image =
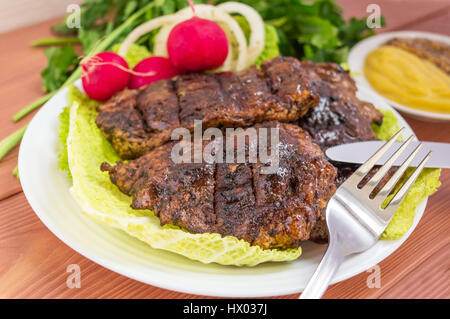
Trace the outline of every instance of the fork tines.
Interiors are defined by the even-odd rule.
[[[431,151],[425,156],[417,167],[383,209],[382,205],[386,199],[391,193],[395,186],[403,175],[411,162],[415,158],[422,147],[422,143],[420,143],[395,172],[377,194],[372,199],[370,196],[375,188],[414,138],[412,134],[397,150],[378,170],[360,190],[377,208],[383,212],[379,216],[387,223],[395,212],[410,188],[418,177],[432,153]],[[351,185],[357,186],[394,143],[405,128],[401,128],[400,130],[363,164],[359,168],[345,183],[347,187]]]

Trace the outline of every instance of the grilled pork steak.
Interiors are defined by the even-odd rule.
[[[324,151],[329,147],[345,143],[376,139],[370,124],[382,122],[382,114],[371,105],[356,98],[356,85],[347,72],[336,64],[311,62],[279,57],[264,63],[261,71],[251,68],[238,73],[204,74],[189,74],[169,80],[159,81],[139,90],[124,91],[99,108],[97,123],[116,150],[124,159],[140,157],[127,163],[103,164],[101,169],[109,171],[111,180],[123,192],[133,197],[133,207],[137,209],[149,208],[154,210],[163,224],[175,224],[193,232],[214,232],[225,236],[232,235],[264,248],[278,248],[297,247],[300,242],[309,238],[317,242],[326,242],[328,238],[324,208],[337,187],[356,169],[356,165],[336,165],[338,174],[325,159],[319,147]],[[296,123],[292,124],[269,123],[263,125],[279,125],[283,144],[292,148],[280,160],[280,169],[277,174],[265,175],[259,173],[261,164],[250,163],[230,164],[174,164],[169,157],[175,142],[169,142],[172,129],[181,126],[192,129],[193,120],[202,120],[203,127],[243,127],[270,120]],[[301,129],[297,125],[309,133],[311,137]]]
[[[318,103],[318,98],[311,89],[312,82],[308,72],[304,71],[302,62],[290,57],[277,57],[264,63],[259,71],[255,66],[236,73],[228,72],[217,74],[204,74],[194,73],[155,82],[141,89],[122,91],[105,104],[98,106],[97,124],[119,155],[125,159],[133,159],[170,140],[171,131],[179,126],[193,130],[193,120],[202,120],[202,128],[215,127],[244,127],[265,121],[276,120],[283,122],[295,121],[306,113],[312,107]]]
[[[348,143],[371,140],[376,140],[377,138],[371,127],[372,123],[381,123],[383,115],[370,103],[359,100],[356,96],[357,88],[353,79],[350,77],[349,72],[343,70],[339,65],[331,63],[315,63],[307,61],[303,61],[302,66],[312,79],[312,84],[316,93],[319,95],[320,99],[318,105],[308,111],[298,122],[300,126],[310,133],[314,141],[324,150],[332,146]]]
[[[298,125],[310,133],[314,142],[320,146],[323,151],[330,147],[342,144],[377,139],[371,127],[372,123],[382,124],[383,115],[372,104],[359,100],[356,96],[357,87],[347,71],[343,70],[339,65],[331,63],[314,63],[305,60],[302,64],[305,71],[309,73],[309,77],[313,79],[313,88],[320,97],[320,102],[316,107],[312,108],[298,121]],[[311,234],[311,240],[321,243],[328,241],[328,234],[324,214],[318,220]],[[358,165],[334,163],[338,169],[338,177],[336,181],[338,186],[357,169]]]
[[[423,38],[394,38],[386,42],[386,45],[394,46],[407,51],[421,58],[428,60],[434,64],[449,75],[450,75],[450,45],[436,41]]]
[[[224,236],[234,236],[264,248],[289,248],[298,247],[302,241],[309,239],[312,228],[318,218],[322,215],[328,201],[335,191],[337,171],[326,159],[323,153],[306,132],[297,125],[273,121],[255,125],[254,129],[265,128],[279,128],[279,165],[276,174],[261,174],[262,162],[251,163],[247,154],[245,163],[195,163],[175,164],[170,157],[173,142],[158,147],[139,158],[125,163],[117,163],[114,167],[104,162],[101,169],[109,172],[111,180],[122,192],[133,196],[132,207],[136,209],[152,209],[160,219],[162,224],[174,224],[195,233],[218,233]],[[269,153],[275,150],[273,146],[269,144]]]

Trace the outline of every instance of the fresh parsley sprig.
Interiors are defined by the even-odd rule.
[[[311,60],[317,62],[334,62],[339,63],[346,62],[348,53],[351,47],[359,41],[374,34],[374,30],[367,27],[365,18],[359,19],[353,18],[346,22],[342,16],[342,8],[333,0],[318,0],[314,1],[298,0],[240,0],[256,9],[267,23],[277,28],[280,40],[280,51],[282,55],[293,56],[305,60]],[[217,4],[228,0],[215,0]],[[381,22],[384,26],[384,18]]]

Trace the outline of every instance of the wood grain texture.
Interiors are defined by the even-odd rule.
[[[0,162],[0,298],[199,298],[203,296],[184,294],[147,285],[117,274],[94,263],[64,244],[43,225],[28,204],[18,182],[10,173],[16,164],[18,150],[17,148]],[[438,192],[429,199],[426,211],[416,230],[398,250],[379,264],[381,271],[381,288],[368,288],[366,282],[369,273],[365,272],[330,287],[324,298],[450,298],[449,286],[449,252],[450,170],[443,170],[441,177],[442,185]],[[46,64],[42,49],[32,49],[27,45],[33,40],[50,35],[49,26],[58,20],[54,20],[0,35],[0,43],[6,43],[8,50],[0,50],[0,93],[2,97],[0,104],[0,140],[32,119],[31,115],[19,123],[13,123],[11,117],[15,112],[42,94],[39,74]],[[448,1],[434,0],[425,2],[416,0],[408,1],[408,14],[401,14],[399,3],[404,5],[405,1],[385,1],[378,1],[388,20],[388,28],[395,29],[407,25],[409,29],[426,30],[449,34]],[[446,142],[450,142],[450,125],[446,123],[431,123],[405,117],[420,139]],[[81,269],[81,288],[69,289],[66,284],[67,275],[66,269],[69,264],[78,264]],[[363,15],[369,1],[338,0],[343,4],[347,14]],[[281,298],[295,298],[299,295],[288,295]]]
[[[418,267],[409,273],[407,277],[400,280],[390,289],[380,295],[381,298],[446,298],[450,295],[449,274],[448,259],[449,261],[449,244],[447,244],[428,258]],[[447,285],[442,290],[442,283]]]
[[[22,191],[19,180],[11,173],[17,164],[18,148],[17,146],[14,150],[9,153],[6,157],[1,160],[0,167],[0,201]]]
[[[336,0],[344,9],[344,18],[349,18],[355,16],[360,18],[368,15],[367,8],[369,4],[377,4],[380,8],[381,14],[386,18],[386,26],[376,31],[381,33],[384,32],[402,30],[415,30],[435,32],[450,35],[450,29],[448,19],[446,23],[440,19],[445,13],[450,11],[450,4],[448,0],[379,0],[375,1],[371,0]],[[422,23],[429,22],[428,26]],[[440,23],[444,22],[444,26]]]

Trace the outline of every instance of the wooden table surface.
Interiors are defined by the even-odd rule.
[[[202,297],[162,289],[144,284],[117,274],[90,261],[66,245],[50,232],[37,217],[27,202],[19,182],[11,173],[17,162],[17,147],[0,162],[0,298],[198,298]],[[370,273],[366,272],[330,287],[325,298],[450,298],[449,278],[450,170],[443,170],[441,177],[442,187],[429,200],[423,217],[415,231],[398,250],[379,264],[381,271],[381,288],[368,288],[366,282]],[[49,26],[57,20],[53,20],[0,35],[0,97],[0,140],[29,121],[32,115],[18,123],[13,123],[11,117],[19,109],[41,95],[40,73],[46,62],[42,50],[30,48],[28,44],[33,40],[50,35]],[[447,0],[417,0],[397,1],[377,1],[388,21],[388,27],[380,32],[403,29],[431,31],[450,35],[450,7]],[[444,142],[450,142],[450,124],[423,122],[405,117],[420,139]],[[67,289],[66,280],[69,274],[65,271],[69,264],[79,264],[81,271],[81,288]],[[359,1],[341,0],[346,16],[364,14],[366,6],[373,1]],[[299,295],[289,295],[282,298],[295,298]]]

